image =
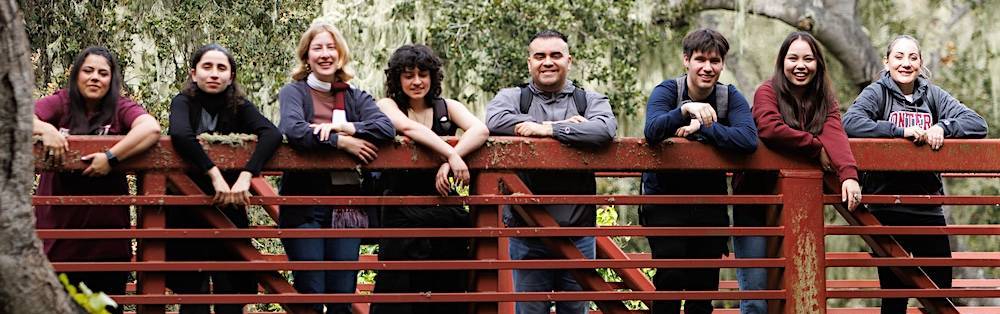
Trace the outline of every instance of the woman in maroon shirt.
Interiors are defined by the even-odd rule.
[[[41,172],[36,195],[43,196],[66,195],[128,195],[128,186],[124,173],[113,171],[114,165],[154,145],[160,136],[160,127],[157,121],[138,104],[120,94],[122,78],[119,66],[111,52],[102,47],[89,47],[79,54],[72,66],[68,86],[36,102],[33,134],[41,137],[46,152],[45,158],[50,164],[61,165],[68,148],[67,135],[126,135],[123,139],[104,152],[93,153],[80,158],[89,165],[82,173],[68,172]],[[130,227],[129,206],[104,206],[75,205],[71,206],[35,206],[38,229],[126,229]],[[130,261],[132,253],[130,239],[76,240],[44,240],[44,249],[50,261],[56,262],[105,261]],[[67,274],[73,284],[83,281],[92,290],[114,295],[124,295],[128,272],[79,272]],[[121,307],[107,310],[121,314]]]
[[[786,37],[778,52],[773,77],[762,83],[755,93],[752,110],[761,141],[770,148],[788,154],[795,154],[819,161],[824,171],[837,176],[841,185],[842,200],[853,210],[861,201],[857,166],[841,123],[839,108],[827,72],[826,62],[814,38],[807,32],[795,32]],[[777,174],[773,172],[759,173],[740,174],[733,179],[734,194],[772,194],[777,181]],[[734,237],[734,248],[737,258],[765,258],[766,242],[764,237]],[[765,209],[757,206],[737,206],[734,210],[734,226],[765,226]],[[766,273],[763,268],[739,268],[736,273],[741,290],[761,290],[766,288]],[[766,313],[766,306],[763,300],[742,300],[740,313]]]

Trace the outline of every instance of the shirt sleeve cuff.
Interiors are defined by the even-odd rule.
[[[859,176],[858,175],[858,171],[857,167],[853,166],[848,166],[841,170],[839,174],[840,180],[842,182],[847,180],[850,179],[858,180]]]

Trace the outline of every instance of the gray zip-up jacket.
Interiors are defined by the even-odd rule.
[[[943,129],[946,138],[984,138],[987,134],[987,124],[981,116],[961,103],[947,92],[923,78],[917,78],[912,96],[912,102],[906,99],[898,86],[887,73],[883,73],[882,77],[865,88],[843,116],[844,128],[849,137],[880,138],[894,138],[903,137],[905,126],[901,125],[909,113],[929,113],[932,118],[930,125],[940,125]],[[891,194],[944,195],[940,174],[927,172],[867,172],[860,175],[864,194]],[[884,210],[929,215],[943,215],[941,206],[880,205],[868,207],[874,210]]]
[[[616,134],[617,122],[607,97],[594,91],[586,91],[587,111],[579,114],[573,98],[574,85],[568,80],[559,93],[549,93],[541,91],[532,83],[529,87],[533,94],[532,101],[527,114],[520,113],[520,89],[515,87],[501,90],[487,106],[486,123],[492,135],[514,135],[514,128],[518,123],[529,121],[540,123],[547,121],[561,121],[577,115],[585,117],[589,121],[581,123],[553,123],[553,136],[556,140],[576,147],[593,148],[609,144]],[[545,195],[571,194],[580,195],[596,195],[596,183],[592,172],[561,172],[554,176],[552,172],[523,172],[519,175],[531,189],[534,194]],[[596,222],[596,205],[549,205],[545,207],[561,226],[594,226]],[[508,209],[505,213],[505,220],[509,226],[524,226],[523,220],[516,215],[511,215]]]

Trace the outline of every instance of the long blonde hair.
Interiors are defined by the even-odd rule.
[[[353,76],[351,69],[349,69],[348,64],[350,60],[349,49],[343,36],[339,30],[330,22],[326,20],[316,19],[302,35],[296,50],[297,58],[297,64],[291,73],[292,78],[297,81],[305,79],[312,71],[308,65],[308,58],[309,46],[314,37],[323,32],[328,32],[333,38],[336,44],[336,48],[338,55],[338,69],[335,76],[338,80],[345,83],[351,80]]]

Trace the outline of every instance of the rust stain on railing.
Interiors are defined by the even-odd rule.
[[[795,244],[797,254],[791,257],[795,266],[799,271],[797,272],[799,279],[792,289],[794,296],[797,300],[795,303],[796,307],[794,313],[819,313],[820,306],[817,301],[818,288],[811,284],[816,280],[818,265],[818,258],[816,255],[816,245],[813,231],[802,227],[806,214],[804,210],[796,210],[793,217],[792,233],[802,235]]]

